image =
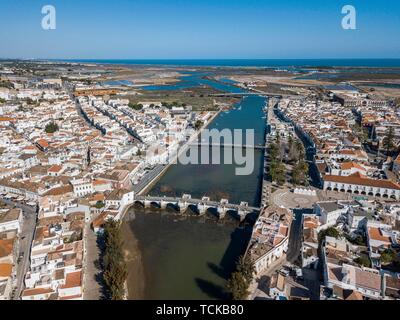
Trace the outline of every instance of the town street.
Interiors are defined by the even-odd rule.
[[[15,291],[13,291],[13,299],[18,300],[24,287],[24,277],[28,270],[30,261],[30,256],[31,244],[33,239],[37,217],[36,208],[29,206],[13,202],[13,201],[2,199],[2,201],[8,205],[15,206],[23,210],[23,221],[19,239],[18,242],[19,246],[18,247],[17,264],[17,269],[15,287]],[[19,262],[20,256],[22,257]]]
[[[99,300],[101,297],[101,288],[98,277],[101,271],[98,267],[97,263],[100,255],[100,250],[97,244],[97,237],[93,230],[91,229],[89,224],[85,224],[85,234],[84,238],[85,242],[85,262],[84,266],[85,270],[84,275],[84,287],[83,296],[85,300]]]

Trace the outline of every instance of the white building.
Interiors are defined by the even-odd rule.
[[[327,228],[336,224],[339,217],[347,212],[349,208],[346,204],[343,204],[339,201],[325,201],[321,202],[317,202],[314,207],[315,214],[319,216],[320,223],[322,224],[322,228]]]
[[[125,189],[116,189],[110,193],[107,197],[105,201],[106,209],[108,209],[112,207],[118,210],[118,214],[115,218],[116,220],[120,219],[120,216],[126,208],[134,203],[134,191],[130,191]]]
[[[253,231],[248,250],[248,253],[255,266],[256,274],[259,274],[268,269],[276,261],[282,258],[286,254],[288,247],[291,218],[291,214],[287,209],[270,207],[264,210],[261,214],[253,228]]]
[[[94,191],[92,182],[84,179],[75,179],[71,181],[70,182],[73,187],[73,191],[75,196],[79,197],[83,197],[87,195],[92,194]]]
[[[318,248],[319,244],[318,239],[318,231],[321,225],[320,220],[319,222],[319,217],[314,214],[303,214],[302,217],[303,235],[303,239],[301,251],[302,267],[313,268],[317,268],[319,259],[318,254]]]
[[[12,209],[0,210],[0,232],[3,232],[13,230],[17,230],[17,233],[19,233],[21,229],[23,219],[22,210],[18,208],[16,208]]]
[[[369,268],[361,268],[346,264],[340,265],[327,262],[325,266],[324,274],[325,278],[325,285],[329,288],[336,286],[343,289],[356,291],[362,294],[362,295],[371,299],[382,299],[382,278],[378,270]]]
[[[354,174],[347,176],[327,175],[323,176],[323,189],[349,193],[349,194],[364,195],[372,196],[376,197],[389,198],[400,200],[400,185],[390,180],[374,179],[369,178],[363,175],[358,172],[354,173]]]

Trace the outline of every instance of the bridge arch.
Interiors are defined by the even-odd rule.
[[[160,202],[155,201],[151,201],[150,204],[150,206],[151,208],[155,208],[160,209],[161,207],[161,206]]]
[[[132,205],[133,206],[140,206],[144,208],[145,206],[144,201],[139,200],[135,200]]]
[[[165,206],[165,209],[171,211],[179,211],[179,207],[178,207],[177,203],[171,202],[167,202]]]

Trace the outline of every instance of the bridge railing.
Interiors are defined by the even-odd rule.
[[[173,197],[153,196],[136,196],[134,201],[147,201],[162,202],[160,201],[175,203],[182,202],[186,202],[192,204],[198,205],[199,204],[203,204],[208,206],[217,208],[218,207],[223,206],[229,209],[259,211],[261,208],[244,205],[228,203],[223,203],[216,201],[205,201],[200,199],[192,198]]]

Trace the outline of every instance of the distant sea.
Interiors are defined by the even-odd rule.
[[[224,67],[300,67],[298,66],[307,67],[379,67],[383,68],[396,67],[400,67],[400,59],[123,59],[119,60],[115,59],[75,59],[65,60],[58,59],[53,61],[78,62],[83,63],[112,64],[143,65],[191,66]]]

